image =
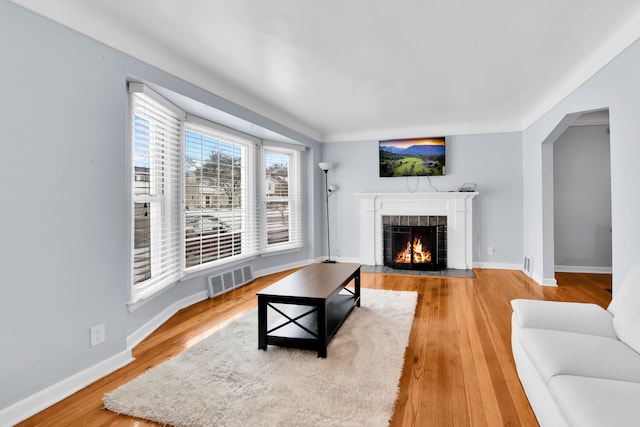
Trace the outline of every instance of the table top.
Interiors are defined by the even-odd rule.
[[[353,276],[360,268],[360,264],[354,263],[313,263],[295,272],[257,293],[257,295],[272,296],[285,296],[299,298],[322,299],[326,299],[335,293],[337,289],[344,287],[348,283],[344,283]]]

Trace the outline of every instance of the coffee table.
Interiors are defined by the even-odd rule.
[[[317,263],[306,266],[257,293],[258,299],[258,315],[259,349],[266,350],[268,345],[274,345],[317,350],[319,357],[326,357],[328,344],[353,309],[360,306],[360,264],[348,263]],[[269,325],[269,314],[273,315],[274,321]],[[353,289],[345,287],[354,281]]]

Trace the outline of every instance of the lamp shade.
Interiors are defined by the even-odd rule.
[[[327,171],[331,169],[333,165],[333,163],[329,162],[320,162],[319,165],[320,169],[321,169],[326,172]]]

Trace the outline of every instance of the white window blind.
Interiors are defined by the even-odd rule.
[[[303,243],[302,208],[300,166],[300,150],[290,149],[279,146],[265,145],[262,150],[263,176],[263,203],[265,207],[263,218],[263,239],[265,252],[302,247]]]
[[[141,84],[130,83],[132,171],[133,261],[131,303],[144,298],[173,283],[181,277],[181,243],[182,239],[181,212],[181,164],[182,120],[185,114],[149,88]]]
[[[185,267],[189,269],[204,265],[210,266],[237,258],[255,255],[259,251],[258,236],[259,219],[256,198],[256,154],[257,144],[248,137],[195,117],[189,116],[185,129],[184,198],[185,214]]]

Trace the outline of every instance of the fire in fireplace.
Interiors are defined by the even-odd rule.
[[[417,226],[402,226],[385,224],[383,228],[384,236],[384,264],[389,267],[399,269],[436,270],[446,268],[445,225]]]
[[[413,242],[407,241],[406,248],[403,250],[398,251],[395,257],[395,263],[430,263],[432,260],[431,252],[429,250],[425,250],[423,247],[422,241],[420,237],[414,237]]]

